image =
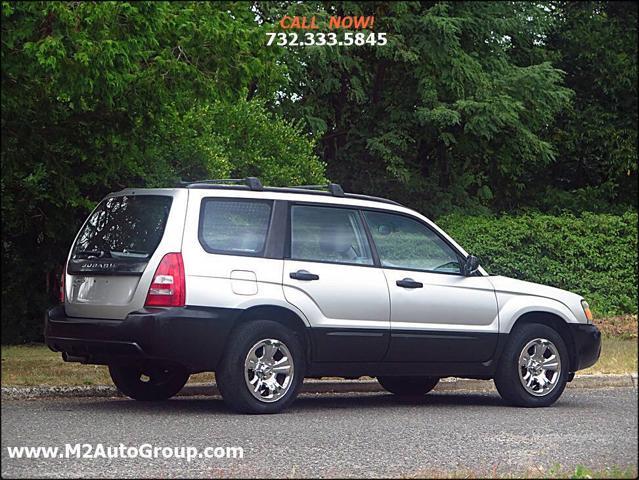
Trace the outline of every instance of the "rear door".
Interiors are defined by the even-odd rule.
[[[391,342],[385,361],[426,362],[480,362],[490,359],[495,349],[498,335],[498,308],[495,292],[487,276],[464,276],[461,271],[462,255],[427,224],[412,216],[380,211],[365,211],[364,216],[370,229],[389,288],[391,300]]]
[[[292,204],[290,208],[288,255],[284,262],[283,283],[286,300],[305,313],[310,322],[313,341],[313,360],[320,362],[364,362],[381,360],[388,346],[390,319],[390,307],[388,290],[383,272],[376,266],[360,213],[357,209],[306,204]]]
[[[129,190],[108,196],[93,211],[81,229],[71,250],[67,264],[65,282],[65,309],[68,316],[111,319],[124,319],[127,314],[143,307],[151,278],[163,256],[169,252],[180,252],[187,197],[187,190],[169,189],[140,190]]]

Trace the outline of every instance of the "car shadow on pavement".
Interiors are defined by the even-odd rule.
[[[388,393],[360,394],[355,393],[334,395],[318,394],[302,394],[288,410],[295,411],[302,411],[341,408],[339,409],[386,408],[408,408],[423,407],[433,411],[444,408],[447,412],[457,407],[462,408],[472,407],[510,409],[518,411],[538,411],[547,409],[524,408],[508,405],[497,393],[476,391],[472,392],[433,392],[427,395],[413,398],[401,398]],[[592,401],[580,402],[578,398],[572,397],[564,397],[557,401],[551,408],[552,410],[568,408],[592,408]]]
[[[434,393],[423,396],[408,398],[402,398],[386,393],[364,394],[316,395],[301,395],[291,407],[292,410],[300,409],[309,410],[315,409],[354,408],[381,408],[385,407],[400,408],[412,408],[422,406],[431,408],[444,407],[448,409],[455,406],[464,407],[471,406],[494,407],[504,407],[505,403],[498,395],[487,393],[472,392],[454,393]]]

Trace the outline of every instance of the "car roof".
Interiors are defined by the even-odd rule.
[[[263,186],[260,180],[255,177],[248,177],[244,179],[223,179],[201,180],[190,182],[180,182],[176,187],[172,188],[153,189],[135,188],[126,189],[119,192],[115,192],[111,195],[155,193],[154,192],[160,193],[161,191],[165,193],[179,189],[205,189],[209,190],[267,192],[286,194],[293,194],[303,196],[314,196],[333,197],[334,203],[340,203],[338,199],[346,199],[361,200],[380,203],[402,207],[404,206],[393,200],[375,196],[353,193],[346,193],[339,184],[333,183],[329,183],[325,185],[306,185],[287,187],[279,187]]]
[[[401,204],[395,201],[385,198],[361,194],[349,193],[344,192],[340,195],[335,195],[328,191],[315,190],[293,187],[264,187],[261,191],[265,192],[282,193],[301,195],[307,196],[308,195],[328,197],[333,197],[337,204],[340,198],[364,200],[378,202],[392,205],[401,206]],[[252,190],[245,186],[213,185],[193,185],[186,188],[209,189],[237,190],[250,191]]]

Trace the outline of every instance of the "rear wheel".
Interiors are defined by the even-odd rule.
[[[231,341],[216,374],[216,378],[219,390],[226,404],[236,412],[257,414],[276,413],[287,407],[295,400],[304,377],[305,367],[303,348],[296,334],[282,325],[273,321],[259,320],[240,326]]]
[[[561,395],[566,385],[569,372],[569,359],[568,350],[560,334],[550,327],[540,324],[524,324],[513,330],[503,353],[494,379],[496,387],[502,397],[509,403],[516,406],[529,407],[542,407],[552,405]]]
[[[110,375],[116,387],[125,395],[136,400],[149,401],[165,400],[177,394],[183,387],[189,378],[189,374],[185,369],[175,366],[167,366],[154,364],[136,366],[130,365],[110,365],[109,368]]]
[[[428,376],[420,377],[408,376],[410,377],[392,376],[377,377],[379,382],[383,388],[392,393],[399,396],[422,396],[429,392],[436,386],[439,381],[439,377],[432,377]]]

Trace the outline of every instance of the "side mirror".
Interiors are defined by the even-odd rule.
[[[466,259],[464,265],[464,272],[463,272],[465,276],[471,276],[475,274],[478,270],[480,266],[480,262],[478,257],[470,255]]]

